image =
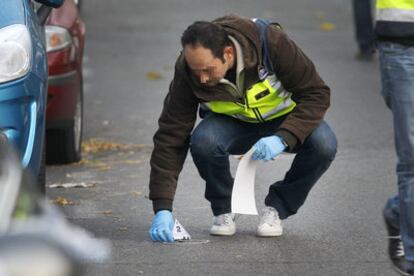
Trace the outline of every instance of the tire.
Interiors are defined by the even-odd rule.
[[[83,95],[82,82],[81,85],[81,89],[76,108],[75,115],[63,129],[51,129],[47,131],[47,162],[50,164],[65,164],[69,163],[78,162],[81,158],[81,146],[82,142],[83,122]]]

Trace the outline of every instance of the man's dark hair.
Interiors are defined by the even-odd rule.
[[[228,36],[225,30],[219,26],[214,24],[210,22],[202,21],[196,21],[185,30],[181,38],[181,43],[183,48],[187,45],[196,46],[199,44],[205,48],[210,49],[214,57],[219,58],[224,62],[223,53],[225,47],[231,45],[231,41]]]

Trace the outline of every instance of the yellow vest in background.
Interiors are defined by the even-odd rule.
[[[407,22],[414,22],[414,0],[377,0],[376,4],[377,12],[377,16],[376,20],[379,21]]]

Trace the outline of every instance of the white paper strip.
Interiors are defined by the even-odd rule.
[[[240,161],[237,169],[234,183],[233,187],[231,203],[232,213],[256,215],[258,214],[256,206],[254,189],[255,183],[255,174],[257,165],[259,161],[250,159],[255,149],[252,148],[246,153]]]
[[[191,236],[190,235],[180,223],[177,219],[175,219],[175,223],[173,229],[173,236],[174,240],[191,240]]]

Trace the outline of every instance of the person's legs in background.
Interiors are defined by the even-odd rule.
[[[414,47],[405,46],[395,43],[384,42],[379,44],[381,73],[382,81],[382,93],[387,105],[391,110],[393,115],[395,147],[398,159],[397,165],[398,187],[398,196],[391,198],[385,207],[384,214],[387,226],[392,225],[399,228],[403,245],[403,250],[406,262],[400,262],[396,263],[392,258],[393,252],[390,252],[390,256],[397,269],[414,274],[414,107]]]
[[[353,16],[355,32],[356,39],[358,44],[359,50],[356,55],[357,60],[370,61],[373,57],[373,53],[375,49],[375,37],[374,33],[371,0],[352,0],[353,10]]]

